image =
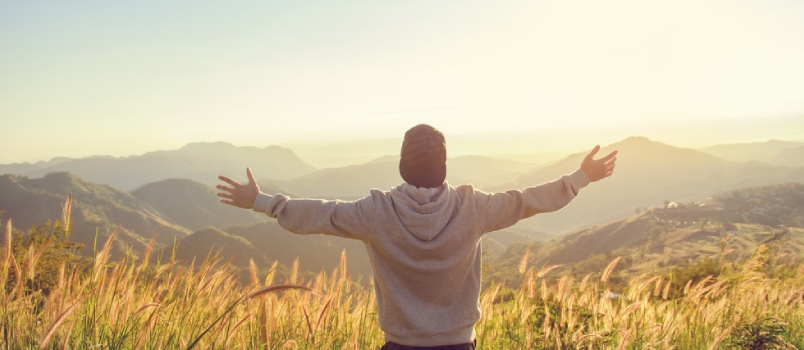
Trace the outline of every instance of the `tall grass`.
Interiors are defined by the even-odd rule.
[[[171,256],[149,266],[147,257],[138,262],[130,256],[118,261],[108,261],[114,233],[88,266],[66,263],[60,267],[57,284],[48,291],[27,289],[25,281],[37,274],[37,249],[30,249],[24,258],[10,254],[11,221],[7,222],[0,285],[0,335],[0,348],[83,349],[377,349],[384,343],[377,322],[377,310],[371,283],[353,279],[346,269],[346,255],[336,269],[307,280],[300,279],[296,263],[289,279],[275,283],[273,273],[261,276],[252,263],[250,285],[240,285],[228,263],[211,254],[202,262],[179,263]],[[476,327],[480,349],[733,349],[804,348],[804,284],[800,278],[781,281],[768,278],[749,261],[736,278],[717,280],[711,278],[686,285],[680,298],[669,298],[670,281],[658,276],[641,275],[632,279],[625,290],[612,295],[607,281],[616,265],[616,260],[602,271],[600,279],[589,275],[579,281],[565,276],[549,284],[545,277],[556,265],[538,271],[521,265],[525,278],[512,298],[501,298],[504,285],[494,284],[481,294],[482,317]]]

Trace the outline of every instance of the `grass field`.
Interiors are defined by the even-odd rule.
[[[26,254],[11,254],[11,237],[7,233],[0,277],[0,341],[0,349],[89,349],[379,349],[383,341],[377,321],[377,310],[371,283],[348,274],[345,254],[339,268],[304,281],[299,277],[297,263],[288,281],[273,281],[273,274],[259,275],[254,266],[250,285],[239,284],[232,268],[212,255],[202,262],[180,264],[165,256],[161,263],[148,265],[148,258],[107,261],[114,234],[90,263],[63,263],[54,275],[53,286],[46,290],[30,288],[40,270],[43,247],[29,247]],[[625,289],[610,293],[608,281],[617,264],[617,259],[599,273],[576,280],[566,276],[547,283],[551,267],[539,270],[522,265],[523,283],[518,286],[491,285],[479,297],[483,316],[476,326],[480,349],[804,349],[804,269],[784,280],[771,279],[763,273],[768,251],[762,245],[747,262],[730,276],[687,283],[678,295],[672,296],[670,282],[661,276],[642,275],[632,278]]]

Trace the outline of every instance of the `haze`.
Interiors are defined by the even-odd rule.
[[[0,114],[4,132],[0,138],[0,163],[45,160],[56,156],[119,155],[139,154],[156,149],[176,149],[192,141],[226,141],[241,146],[288,145],[316,166],[335,165],[327,149],[356,148],[350,140],[386,140],[372,152],[385,155],[399,148],[395,140],[408,128],[420,122],[432,123],[448,135],[451,154],[523,155],[564,153],[639,135],[679,145],[702,146],[716,143],[765,141],[772,138],[804,141],[804,3],[797,1],[589,1],[491,2],[471,1],[339,2],[278,2],[142,1],[131,3],[95,1],[0,3]]]

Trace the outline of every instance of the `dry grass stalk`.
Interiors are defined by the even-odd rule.
[[[148,264],[151,252],[156,238],[159,234],[161,230],[161,226],[152,236],[147,246],[143,255],[142,264],[140,269],[140,273],[142,273],[146,268]]]
[[[617,257],[612,261],[604,271],[603,276],[602,274],[601,281],[605,283],[607,283],[608,282],[611,275],[619,261],[620,261],[621,257]]]
[[[149,308],[154,307],[160,309],[164,308],[164,306],[158,303],[149,303],[141,306],[133,313],[138,314],[144,311]]]
[[[618,350],[625,350],[628,343],[627,342],[630,336],[631,331],[627,331],[623,337],[619,345]]]
[[[670,288],[672,284],[672,281],[668,280],[664,290],[662,294],[662,299],[667,300],[669,295]]]
[[[579,291],[580,293],[584,293],[586,291],[586,287],[588,283],[591,278],[592,274],[588,274],[583,278],[579,287]]]
[[[689,295],[689,292],[693,281],[691,280],[689,280],[686,285],[683,292],[684,295]]]
[[[279,285],[264,287],[250,293],[247,296],[248,299],[252,299],[262,295],[269,293],[282,291],[287,290],[305,290],[313,293],[322,294],[321,293],[309,287],[303,285],[293,284],[282,284],[284,285]]]
[[[65,232],[71,232],[71,221],[72,199],[72,194],[70,194],[62,207],[62,215],[63,227]]]
[[[519,269],[520,274],[524,274],[525,273],[528,260],[531,250],[532,247],[528,247],[528,248],[525,253],[519,264],[518,271]]]
[[[299,265],[299,261],[298,256],[294,261],[291,271],[290,284],[296,284],[297,282]]]
[[[310,322],[309,314],[305,305],[303,303],[302,305],[302,309],[308,329],[308,338],[313,337],[314,333],[311,321]]]
[[[249,259],[249,263],[251,276],[252,280],[252,284],[256,286],[260,284],[260,282],[257,276],[257,267],[253,259]]]
[[[110,255],[111,247],[112,249],[114,239],[121,228],[119,225],[112,233],[109,237],[104,247],[97,255],[95,259],[94,272],[94,280],[97,280],[102,270],[102,268],[106,263]]]
[[[327,310],[328,310],[329,307],[332,301],[332,297],[331,297],[327,299],[327,300],[319,315],[318,319],[315,326],[315,330],[318,331],[318,330]]]
[[[596,338],[601,339],[604,337],[598,334],[587,334],[582,336],[578,339],[574,341],[579,344],[580,344],[586,341],[594,340]]]
[[[655,288],[653,294],[654,297],[659,297],[661,292],[661,287],[663,283],[663,279],[661,276],[657,276],[659,277],[656,282]]]
[[[46,331],[44,336],[40,342],[40,349],[46,349],[57,329],[61,325],[77,306],[79,302],[75,302],[68,307],[60,313],[58,317],[51,324]]]
[[[5,262],[3,265],[3,277],[0,281],[4,287],[8,278],[8,271],[11,261],[13,257],[12,252],[12,232],[13,234],[12,220],[8,219],[6,226],[5,235],[5,252],[6,250],[5,258]]]
[[[564,265],[551,265],[551,266],[544,268],[537,273],[537,278],[541,278],[551,271]]]

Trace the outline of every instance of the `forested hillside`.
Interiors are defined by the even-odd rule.
[[[38,179],[9,175],[0,176],[0,208],[3,212],[2,219],[13,219],[15,227],[26,230],[35,225],[43,225],[46,221],[60,218],[62,214],[62,205],[72,194],[73,202],[73,232],[71,239],[88,247],[77,253],[91,256],[97,232],[98,240],[104,241],[117,227],[121,226],[114,252],[116,256],[131,248],[135,254],[142,251],[152,235],[160,231],[158,243],[167,244],[186,236],[192,231],[163,218],[156,209],[127,193],[110,186],[85,181],[75,175],[68,173],[52,173]]]
[[[634,276],[644,273],[670,272],[673,268],[695,266],[707,261],[717,263],[710,266],[743,263],[761,244],[768,246],[774,257],[773,268],[793,265],[804,260],[804,183],[785,184],[741,189],[720,194],[707,201],[682,203],[668,202],[653,207],[634,217],[584,229],[547,242],[511,244],[499,257],[488,259],[486,273],[487,279],[515,281],[520,279],[519,267],[525,255],[529,266],[563,265],[556,270],[559,274],[583,275],[600,271],[615,258],[621,257],[618,267],[620,276]]]
[[[215,191],[212,187],[187,179],[169,179],[145,185],[131,192],[134,197],[156,209],[165,219],[192,230],[199,230],[208,226],[212,226],[222,228],[237,225],[257,223],[266,220],[267,216],[229,206],[223,205],[219,202]]]

